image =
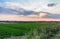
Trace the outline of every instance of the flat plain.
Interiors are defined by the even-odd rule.
[[[4,22],[4,23],[0,23],[0,39],[3,39],[7,37],[11,37],[11,36],[24,36],[24,35],[27,36],[27,35],[30,35],[31,32],[31,36],[34,36],[34,35],[36,36],[36,35],[41,36],[40,39],[45,39],[45,38],[48,38],[49,39],[51,38],[52,39],[52,37],[54,38],[56,36],[56,37],[59,37],[60,36],[60,33],[59,32],[60,32],[60,22],[52,22],[51,20],[50,22],[40,21],[40,22],[13,22],[13,23],[12,22],[7,22],[8,23]],[[36,34],[34,34],[36,32]],[[53,36],[51,37],[51,36]],[[30,37],[30,38],[32,38]],[[33,31],[33,32],[32,32]]]

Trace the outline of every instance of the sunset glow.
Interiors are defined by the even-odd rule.
[[[15,21],[60,21],[60,0],[56,1],[58,0],[0,0],[0,21],[3,20],[7,20],[10,21],[8,20]]]

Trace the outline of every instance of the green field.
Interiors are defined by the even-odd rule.
[[[3,24],[0,24],[0,39],[2,39],[6,37],[15,36],[22,36],[26,34],[26,37],[27,35],[31,36],[37,36],[35,35],[40,36],[40,39],[47,39],[45,38],[51,39],[51,38],[56,36],[57,38],[57,36],[60,37],[60,22],[20,22],[18,23],[13,23],[9,24],[11,23],[5,24],[7,23]],[[29,33],[30,33],[30,34],[29,35]],[[30,36],[30,38],[31,38],[31,37]],[[33,37],[33,38],[34,38],[35,37]],[[28,39],[29,38],[27,38],[27,39]]]
[[[15,23],[9,24],[11,23],[8,24],[4,23],[6,24],[2,23],[4,24],[0,24],[0,38],[8,37],[13,36],[21,36],[28,32],[32,29],[36,28],[38,24],[36,22],[34,23],[35,22],[30,23],[26,22],[25,23],[21,22],[22,23]]]

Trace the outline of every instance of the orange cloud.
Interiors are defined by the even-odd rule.
[[[0,20],[8,20],[19,21],[60,21],[60,19],[49,18],[45,18],[35,17],[34,18],[30,17],[20,16],[16,15],[12,15],[4,14],[0,14]]]

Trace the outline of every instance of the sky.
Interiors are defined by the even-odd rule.
[[[24,16],[22,18],[27,17],[27,18],[31,18],[32,17],[32,18],[35,18],[36,17],[36,18],[39,17],[40,14],[40,17],[44,18],[45,17],[46,18],[47,15],[48,15],[48,18],[51,18],[51,16],[52,16],[52,18],[57,18],[58,17],[60,18],[60,15],[58,15],[58,14],[60,14],[60,0],[0,0],[0,7],[3,7],[1,8],[2,10],[0,10],[0,19],[6,19],[6,18],[9,18],[9,16],[11,17],[10,15],[12,15],[12,12],[14,15],[13,15],[13,18],[17,19],[17,17],[19,17],[20,20],[21,16]],[[8,17],[4,18],[4,16],[6,16],[6,14],[8,14]],[[51,14],[55,14],[53,16]],[[11,11],[11,8],[13,11]],[[41,13],[40,11],[42,11]],[[49,13],[49,14],[46,14]],[[3,8],[5,8],[3,9]],[[18,13],[18,12],[20,12]],[[16,16],[18,16],[16,17]],[[57,16],[55,17],[55,16]],[[5,10],[4,9],[5,9]],[[9,10],[9,11],[8,10]],[[21,12],[22,12],[22,13]],[[24,13],[23,12],[24,12]],[[44,12],[44,13],[43,12]],[[3,13],[3,14],[2,14]],[[18,15],[17,14],[18,14]],[[57,14],[57,15],[56,15]],[[15,16],[16,15],[16,16]],[[51,16],[50,16],[51,15]],[[15,17],[14,16],[15,16]],[[50,16],[50,17],[49,16]],[[16,17],[16,18],[15,17]]]
[[[7,7],[11,8],[9,7],[17,8],[21,8],[21,7],[26,9],[29,10],[42,11],[49,12],[53,13],[52,12],[56,14],[56,13],[60,14],[60,0],[0,0],[0,4],[2,4],[0,6]],[[55,5],[52,7],[53,6],[49,7],[48,8],[48,4],[52,4],[51,3],[57,4]]]

